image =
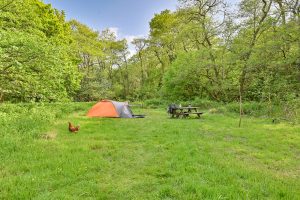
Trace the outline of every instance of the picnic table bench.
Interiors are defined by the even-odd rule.
[[[199,118],[200,118],[203,113],[204,112],[199,112],[198,109],[200,107],[195,107],[190,106],[186,107],[173,107],[169,112],[171,116],[171,118],[175,118],[174,117],[178,118],[182,117],[180,118],[185,118],[189,117],[194,114],[195,115]]]

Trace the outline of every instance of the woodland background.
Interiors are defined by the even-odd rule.
[[[48,102],[95,101],[105,98],[118,100],[141,101],[159,105],[163,102],[190,102],[194,103],[213,102],[224,103],[249,102],[267,109],[265,113],[272,112],[276,106],[281,108],[280,112],[295,117],[299,108],[300,80],[300,11],[299,0],[241,0],[235,10],[224,0],[178,0],[178,9],[174,12],[167,10],[155,15],[149,23],[150,31],[148,38],[136,38],[132,43],[136,49],[136,55],[129,55],[127,40],[119,40],[110,30],[96,31],[75,20],[67,21],[64,13],[38,0],[0,0],[0,102]]]

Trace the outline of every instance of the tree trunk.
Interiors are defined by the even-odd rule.
[[[124,74],[125,82],[125,98],[127,98],[129,94],[129,77],[128,62],[126,56],[127,55],[123,55],[124,60],[125,64],[125,76]]]
[[[2,101],[3,97],[3,93],[1,91],[0,96],[0,104]]]
[[[144,76],[144,72],[143,63],[142,56],[141,52],[138,53],[140,61],[141,73],[141,84],[143,87],[144,83],[144,78],[145,80]]]
[[[276,0],[276,1],[278,5],[280,10],[280,14],[282,19],[282,24],[285,25],[286,23],[286,13],[285,15],[286,12],[284,7],[283,4],[282,0]]]

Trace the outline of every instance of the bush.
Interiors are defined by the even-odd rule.
[[[227,111],[225,107],[223,105],[222,107],[214,108],[209,109],[208,112],[211,114],[225,114]]]
[[[252,102],[244,102],[242,105],[243,110],[243,114],[247,115],[258,116],[267,115],[268,113],[268,106],[266,103]],[[238,102],[234,102],[232,103],[226,104],[226,108],[229,112],[240,113],[240,105]]]
[[[0,104],[0,128],[0,157],[9,156],[7,152],[14,153],[12,152],[20,151],[23,146],[24,148],[24,143],[31,143],[32,139],[36,138],[40,138],[41,135],[51,128],[55,120],[62,118],[76,111],[86,111],[94,103],[65,103],[39,104],[33,103],[31,104]]]
[[[191,102],[191,105],[199,107],[201,109],[205,109],[216,108],[222,106],[222,105],[223,104],[218,102],[205,99],[196,98],[196,99]]]
[[[300,123],[300,119],[298,114],[300,113],[300,101],[298,100],[294,100],[296,101],[282,102],[279,104],[270,104],[266,102],[244,102],[242,106],[244,115],[256,116],[257,117],[262,116],[267,117],[281,121],[283,120],[288,121],[294,123]],[[238,102],[233,102],[235,103],[230,103],[225,105],[225,107],[228,112],[239,113],[240,111],[240,106]]]
[[[0,126],[1,128],[0,137],[11,136],[13,135],[22,138],[34,138],[38,137],[42,132],[47,130],[53,123],[57,119],[61,118],[75,111],[87,110],[87,104],[84,105],[79,103],[57,103],[53,104],[0,104]]]
[[[168,105],[167,101],[160,99],[148,99],[150,100],[146,100],[145,99],[144,104],[147,108],[151,108],[166,107]]]

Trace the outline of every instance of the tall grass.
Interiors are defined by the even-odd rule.
[[[243,102],[243,114],[249,116],[269,118],[275,121],[285,121],[296,124],[300,124],[300,99],[287,102],[275,103],[277,104],[266,102]],[[169,104],[174,103],[178,105],[186,106],[190,105],[199,107],[199,109],[203,110],[207,110],[213,113],[232,114],[240,114],[240,107],[239,102],[235,102],[225,103],[213,101],[206,99],[195,98],[194,100],[186,101],[177,101],[175,102],[166,100],[158,99],[151,99],[144,101],[144,105],[148,108],[166,108]]]
[[[27,143],[30,144],[32,140],[40,137],[49,129],[51,129],[55,121],[67,115],[76,111],[82,110],[86,110],[91,104],[81,103],[57,103],[53,104],[0,104],[0,157],[20,150],[22,146]]]
[[[10,137],[13,136],[24,138],[34,138],[38,137],[41,132],[45,131],[52,125],[54,121],[76,111],[83,110],[87,109],[88,104],[84,103],[57,103],[53,104],[0,104],[0,124],[1,128],[0,133],[2,137],[9,135]]]

